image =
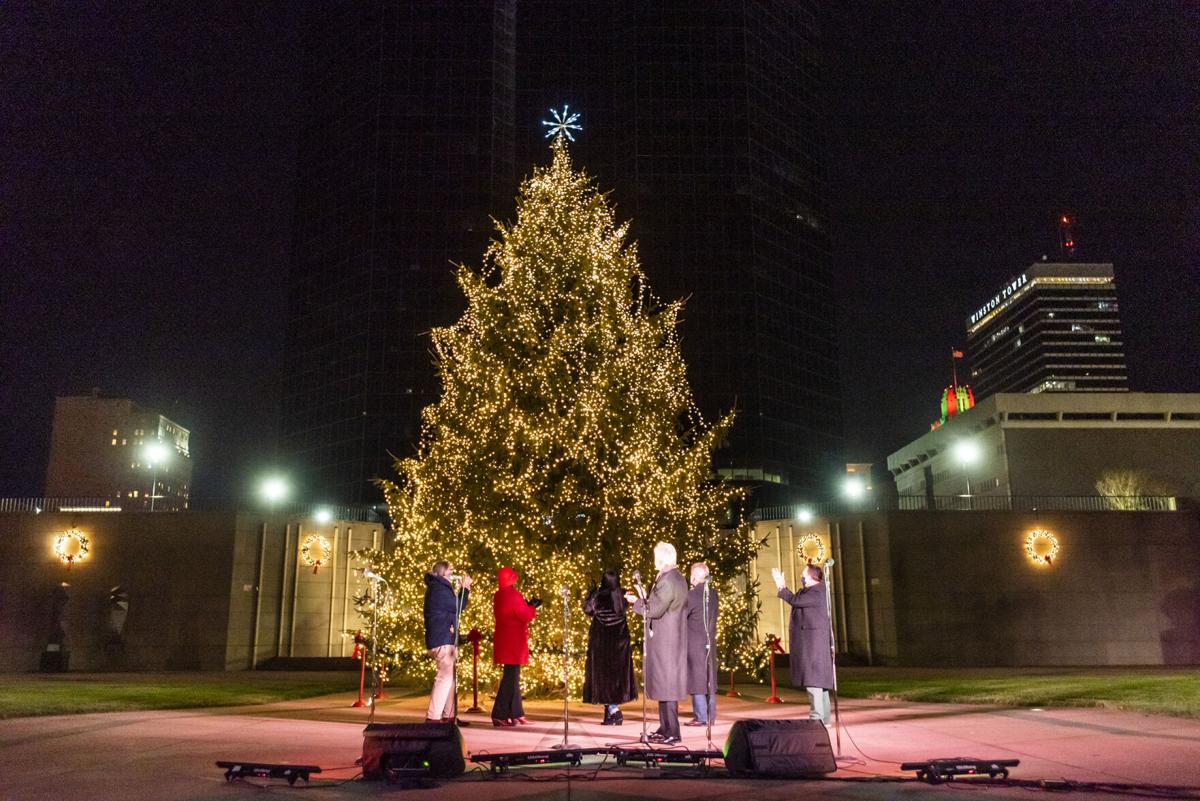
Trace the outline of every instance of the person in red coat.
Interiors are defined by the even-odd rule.
[[[494,624],[494,663],[503,665],[503,674],[491,714],[494,726],[501,727],[530,723],[524,715],[520,686],[520,666],[528,663],[529,653],[528,644],[529,624],[535,617],[542,600],[535,598],[526,600],[515,586],[519,578],[517,571],[504,565],[497,572],[497,590],[493,596]]]

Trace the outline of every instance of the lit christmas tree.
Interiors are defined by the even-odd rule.
[[[693,401],[676,335],[680,303],[659,303],[650,292],[633,244],[590,178],[573,168],[563,135],[553,139],[551,166],[537,169],[520,187],[515,225],[501,225],[479,271],[460,266],[456,278],[467,299],[467,310],[455,325],[433,331],[433,347],[444,396],[423,411],[422,441],[417,456],[397,461],[398,481],[382,482],[395,530],[394,551],[362,554],[389,583],[378,613],[381,667],[394,678],[425,681],[433,674],[433,661],[424,658],[421,577],[440,558],[475,577],[474,596],[463,616],[462,633],[477,626],[490,644],[495,569],[507,564],[522,574],[521,591],[546,601],[530,630],[530,665],[522,674],[528,690],[562,687],[562,586],[569,595],[573,690],[581,686],[588,621],[581,611],[581,599],[606,567],[621,567],[626,585],[634,567],[652,579],[652,548],[659,539],[676,544],[685,573],[687,562],[704,558],[723,592],[722,661],[748,670],[757,664],[752,624],[758,609],[757,597],[738,591],[756,546],[749,526],[720,527],[736,489],[711,480],[711,453],[730,427],[732,414],[713,426],[705,425]],[[479,659],[485,680],[493,679],[488,646]]]

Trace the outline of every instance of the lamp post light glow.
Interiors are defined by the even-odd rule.
[[[966,496],[968,500],[968,506],[970,509],[972,495],[970,481],[969,466],[979,461],[981,457],[981,450],[977,442],[970,440],[958,440],[952,447],[952,456],[962,467],[966,484]]]
[[[860,477],[854,476],[850,476],[843,481],[842,490],[843,496],[852,501],[862,500],[866,493],[866,486],[864,482]]]
[[[157,470],[159,465],[167,461],[170,451],[166,444],[159,440],[147,444],[143,450],[143,457],[152,470],[152,481],[149,494],[150,500],[150,511],[154,511],[155,501],[158,496],[157,485]]]
[[[263,480],[260,488],[260,492],[263,498],[273,507],[277,503],[285,499],[290,494],[290,488],[286,480],[279,476],[270,476]]]
[[[802,524],[807,524],[812,522],[813,518],[812,512],[806,508],[800,508],[796,514],[797,521]]]
[[[318,508],[314,514],[314,520],[318,523],[323,525],[331,522],[333,517],[333,516],[330,510],[326,508]]]

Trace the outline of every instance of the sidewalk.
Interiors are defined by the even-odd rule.
[[[1200,721],[1093,709],[1039,710],[877,701],[843,701],[841,766],[833,781],[785,781],[730,779],[717,770],[711,778],[666,778],[680,771],[609,770],[611,759],[594,782],[583,781],[600,765],[592,762],[571,771],[570,797],[584,799],[634,798],[741,799],[851,798],[860,799],[978,797],[979,788],[870,782],[870,777],[899,777],[898,761],[938,757],[1020,758],[1012,778],[1200,786]],[[319,764],[326,769],[303,797],[325,799],[399,793],[384,783],[351,782],[334,788],[324,783],[355,776],[367,711],[350,707],[353,695],[338,695],[249,708],[101,714],[7,720],[0,724],[0,798],[4,801],[98,801],[134,799],[177,801],[250,798],[264,791],[245,784],[227,784],[213,762],[222,759]],[[493,729],[486,714],[463,714],[473,725],[462,730],[469,750],[498,752],[541,749],[562,741],[561,702],[543,701],[526,703],[533,725],[516,729]],[[517,771],[510,778],[492,779],[476,773],[418,793],[422,799],[567,798],[567,781],[535,783],[529,777],[558,777],[566,771],[558,767]],[[598,708],[571,704],[571,743],[585,747],[638,738],[641,703],[627,705],[624,727],[601,727]],[[771,706],[753,698],[718,699],[721,724],[713,729],[713,744],[720,750],[733,719],[805,717],[807,710],[796,694],[784,694],[789,703]],[[381,701],[376,722],[416,721],[423,717],[425,698],[410,693]],[[1009,798],[1051,794],[1019,788],[992,787],[988,796]],[[705,748],[704,729],[685,728],[685,746]],[[1074,792],[1072,798],[1111,797]],[[281,784],[273,793],[292,792]]]

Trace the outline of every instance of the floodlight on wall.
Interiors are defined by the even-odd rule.
[[[320,524],[327,524],[331,522],[333,518],[332,512],[326,508],[318,508],[314,514],[314,521]]]
[[[1056,536],[1048,530],[1039,528],[1029,532],[1024,541],[1024,548],[1027,556],[1035,565],[1047,567],[1052,566],[1060,551],[1060,545]]]
[[[795,515],[797,521],[802,524],[807,524],[812,522],[813,518],[813,513],[808,508],[800,508]]]

